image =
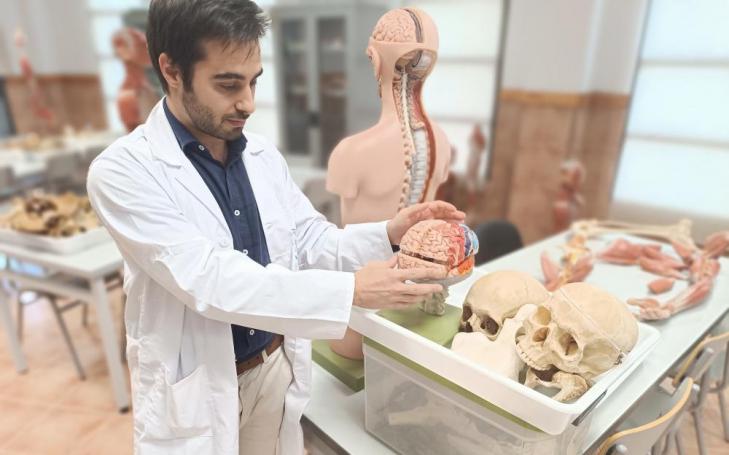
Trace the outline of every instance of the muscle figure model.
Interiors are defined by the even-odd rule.
[[[20,58],[19,62],[22,76],[29,88],[29,93],[30,109],[34,116],[41,121],[42,129],[39,134],[45,135],[50,134],[56,123],[56,117],[52,110],[48,107],[46,97],[38,82],[29,59],[24,50],[26,43],[26,37],[20,28],[15,32],[15,44],[18,49],[20,54]]]
[[[139,125],[143,123],[159,98],[154,89],[149,82],[145,73],[145,68],[151,66],[145,35],[141,31],[131,28],[124,28],[113,35],[112,42],[116,56],[124,63],[126,75],[117,97],[117,106],[121,119],[125,126],[130,132]]]
[[[555,225],[555,231],[558,232],[567,229],[578,216],[580,210],[584,205],[584,199],[580,191],[585,178],[585,170],[583,165],[579,161],[573,160],[569,160],[562,163],[560,167],[560,186],[555,200],[553,204],[553,213]]]
[[[380,18],[371,36],[367,50],[378,84],[382,107],[379,121],[370,129],[342,140],[332,153],[328,164],[327,190],[340,196],[342,224],[379,221],[390,219],[401,209],[420,202],[433,200],[438,186],[447,179],[450,160],[450,146],[444,133],[426,114],[421,101],[423,84],[436,62],[438,46],[438,33],[432,18],[416,8],[393,9]],[[351,358],[362,358],[361,336],[349,329],[343,340],[332,342],[332,349],[341,355]]]

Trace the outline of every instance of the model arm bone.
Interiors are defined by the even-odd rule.
[[[695,248],[695,244],[691,235],[692,222],[688,219],[681,219],[678,223],[671,225],[647,225],[632,223],[609,220],[600,220],[593,219],[589,220],[580,220],[573,223],[571,229],[573,233],[580,234],[588,238],[605,234],[628,234],[675,242],[681,245],[691,248]]]

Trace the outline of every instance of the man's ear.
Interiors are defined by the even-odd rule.
[[[168,87],[177,89],[183,86],[182,74],[176,64],[175,65],[166,53],[161,53],[158,59],[160,70],[167,83]]]
[[[377,51],[372,46],[368,46],[366,50],[367,55],[372,64],[375,79],[379,80],[380,76],[381,62],[380,57]]]

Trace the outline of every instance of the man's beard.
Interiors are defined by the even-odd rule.
[[[184,89],[182,99],[183,106],[196,129],[208,135],[222,140],[229,141],[238,140],[242,135],[242,130],[238,128],[228,129],[224,128],[224,123],[227,118],[238,120],[243,119],[247,119],[250,115],[241,112],[234,116],[223,117],[221,121],[217,121],[212,111],[206,106],[199,101],[193,91]]]

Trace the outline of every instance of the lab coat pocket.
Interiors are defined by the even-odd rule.
[[[157,379],[155,386],[159,387],[160,394],[151,416],[157,422],[151,422],[149,429],[152,437],[160,439],[201,437],[206,436],[212,436],[212,415],[210,386],[206,366],[201,364],[189,375],[173,384],[169,383],[164,374],[161,383]]]

